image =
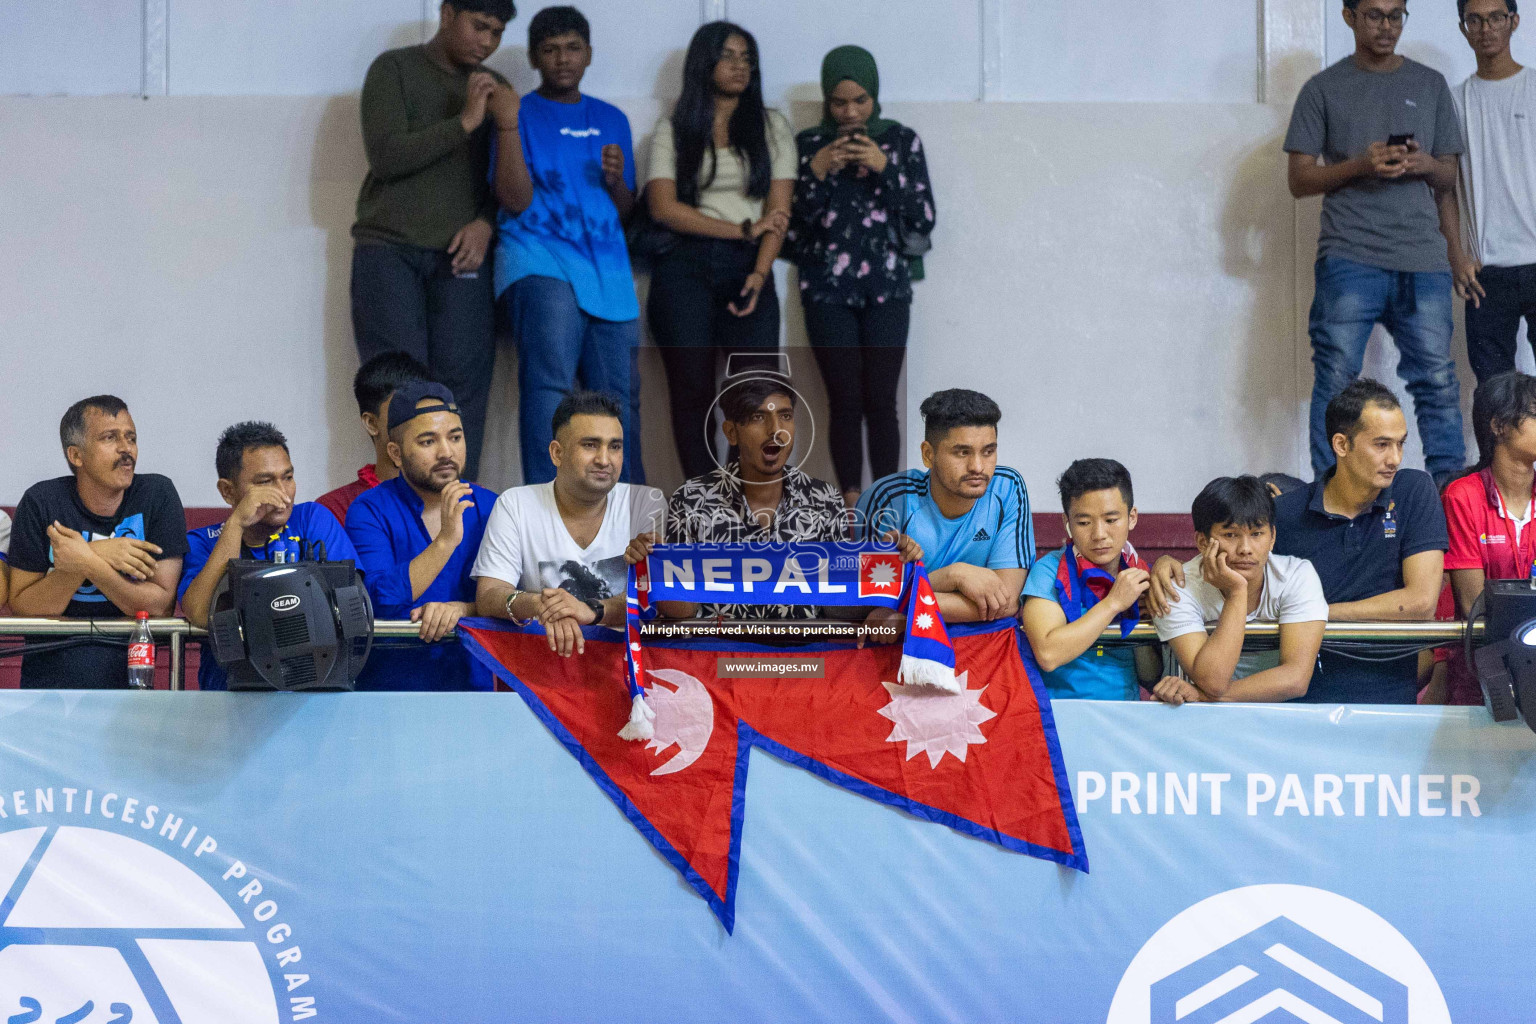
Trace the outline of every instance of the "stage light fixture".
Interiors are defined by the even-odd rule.
[[[1523,715],[1528,726],[1536,732],[1536,586],[1524,580],[1493,580],[1487,582],[1469,617],[1469,626],[1464,646],[1485,695],[1485,702],[1496,721],[1510,721]],[[1486,614],[1485,643],[1472,654],[1472,625]]]
[[[275,691],[351,690],[372,648],[373,608],[360,574],[351,561],[278,563],[252,560],[233,560],[215,596],[209,629],[213,657],[228,673],[230,690]]]

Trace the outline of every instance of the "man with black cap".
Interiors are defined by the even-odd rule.
[[[476,586],[470,575],[497,495],[462,479],[466,458],[465,431],[453,393],[444,385],[422,381],[400,385],[389,402],[387,455],[400,474],[359,495],[349,509],[346,529],[358,553],[377,618],[417,621],[425,647],[378,649],[359,680],[360,688],[400,690],[459,690],[472,688],[470,662],[459,645],[437,643],[452,632],[462,616],[474,613]]]

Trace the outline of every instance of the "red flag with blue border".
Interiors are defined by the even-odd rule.
[[[1089,868],[1045,691],[1031,654],[1014,621],[953,627],[950,636],[959,693],[900,683],[901,646],[811,645],[790,649],[722,642],[646,643],[641,673],[655,728],[647,742],[629,742],[613,729],[631,710],[628,690],[614,683],[626,675],[625,634],[588,626],[584,656],[553,658],[540,628],[466,619],[459,628],[462,641],[508,687],[514,689],[628,818],[703,897],[728,931],[733,928],[749,756],[754,746],[862,796],[1015,851],[1085,871]],[[718,658],[822,658],[824,679],[720,678]]]

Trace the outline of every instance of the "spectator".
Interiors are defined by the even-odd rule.
[[[60,422],[60,440],[72,475],[35,484],[25,492],[17,509],[10,542],[11,608],[15,615],[88,619],[132,616],[141,610],[160,617],[172,613],[186,542],[183,507],[172,482],[161,475],[135,473],[139,453],[136,427],[123,400],[102,394],[71,405]],[[26,653],[21,664],[22,688],[127,688],[126,648],[89,642]]]
[[[1324,416],[1329,402],[1360,374],[1369,337],[1378,321],[1390,332],[1400,353],[1399,371],[1413,397],[1428,470],[1440,482],[1463,469],[1465,457],[1458,384],[1450,350],[1452,331],[1452,271],[1460,290],[1471,270],[1461,251],[1454,190],[1462,139],[1448,87],[1439,73],[1394,52],[1407,15],[1406,0],[1344,0],[1344,20],[1354,31],[1356,51],[1307,81],[1297,100],[1283,149],[1289,154],[1289,185],[1295,198],[1324,194],[1309,330],[1313,349],[1314,379],[1310,415],[1311,457],[1314,478],[1319,480],[1335,460]]]
[[[8,514],[0,509],[0,608],[4,607],[9,595],[10,572],[8,558],[12,521]]]
[[[389,402],[396,389],[404,384],[431,379],[428,370],[405,352],[385,352],[364,362],[354,377],[353,391],[363,426],[374,446],[375,462],[359,469],[356,480],[322,495],[316,502],[331,512],[338,522],[345,524],[350,506],[361,493],[397,476],[398,471],[388,455],[389,433],[387,426]]]
[[[639,311],[623,226],[634,205],[635,171],[628,118],[615,106],[582,94],[579,86],[592,58],[589,23],[575,7],[561,6],[540,10],[529,23],[528,58],[541,77],[540,87],[517,103],[508,90],[497,93],[505,159],[492,156],[499,212],[495,280],[496,293],[516,339],[519,364],[519,422],[524,483],[546,483],[555,473],[548,457],[549,427],[555,408],[579,381],[586,388],[628,398],[626,436],[640,438],[638,373]],[[626,458],[627,479],[643,482],[638,440]]]
[[[715,435],[712,414],[718,352],[760,353],[759,359],[738,359],[732,369],[776,368],[781,316],[772,270],[787,228],[796,169],[795,139],[786,119],[763,104],[758,46],[749,32],[727,22],[713,22],[697,30],[685,57],[682,92],[671,117],[658,122],[652,142],[646,196],[650,217],[674,234],[672,246],[654,261],[648,304],[649,323],[665,364],[670,393],[673,431],[685,477],[702,477],[716,467],[710,446]]]
[[[207,628],[219,583],[224,579],[230,560],[242,559],[283,563],[303,560],[356,561],[356,553],[337,519],[317,502],[295,503],[296,479],[285,436],[269,422],[242,422],[227,428],[219,438],[215,455],[218,494],[233,510],[224,524],[187,531],[188,550],[177,593],[184,613],[194,626]],[[227,675],[211,656],[211,649],[205,645],[199,665],[198,684],[201,690],[227,690]]]
[[[1058,481],[1069,542],[1063,549],[1043,556],[1031,567],[1024,587],[1023,626],[1051,697],[1133,701],[1139,698],[1139,680],[1157,681],[1161,666],[1156,646],[1106,647],[1099,642],[1102,632],[1118,624],[1134,624],[1139,618],[1139,600],[1149,586],[1149,572],[1128,540],[1137,520],[1131,477],[1123,465],[1110,459],[1075,460]],[[1161,689],[1174,704],[1199,697],[1183,680],[1169,678]]]
[[[945,622],[988,621],[1017,615],[1023,583],[1034,560],[1035,546],[1027,489],[1021,475],[1014,469],[998,466],[997,424],[1002,414],[994,400],[973,390],[953,389],[931,394],[920,406],[926,433],[921,449],[925,470],[907,470],[875,482],[859,499],[857,521],[864,536],[896,529],[919,544]]]
[[[823,116],[819,125],[798,134],[799,174],[787,243],[795,255],[808,335],[828,393],[831,410],[831,450],[839,485],[849,506],[855,505],[863,483],[864,427],[868,426],[871,474],[875,480],[896,472],[902,447],[896,400],[909,326],[913,281],[922,278],[922,258],[910,256],[907,247],[915,237],[925,241],[934,226],[935,210],[921,141],[912,129],[880,115],[878,71],[872,54],[858,46],[841,46],[827,53],[822,65]]]
[[[511,488],[496,499],[472,573],[477,580],[476,603],[479,615],[508,619],[520,625],[537,620],[547,632],[551,649],[562,656],[585,651],[581,627],[596,624],[618,626],[624,622],[627,581],[626,548],[636,534],[658,532],[665,505],[657,490],[620,482],[625,452],[621,405],[613,397],[583,390],[567,396],[554,413],[549,456],[557,468],[553,481]]]
[[[1288,492],[1275,502],[1276,553],[1309,559],[1321,581],[1332,621],[1423,621],[1433,617],[1442,587],[1444,553],[1448,545],[1445,517],[1433,482],[1423,471],[1400,468],[1408,427],[1396,397],[1380,383],[1365,377],[1352,383],[1328,404],[1326,422],[1337,464],[1308,487]],[[1415,704],[1419,688],[1417,656],[1411,654],[1392,660],[1364,662],[1326,649],[1304,700],[1321,703]],[[1184,573],[1177,561],[1165,556],[1155,565],[1147,602],[1156,616],[1166,615],[1172,581],[1184,586]]]
[[[1480,384],[1515,368],[1516,338],[1521,317],[1536,328],[1536,178],[1536,143],[1524,127],[1536,114],[1536,79],[1511,56],[1510,40],[1519,23],[1515,0],[1457,0],[1462,29],[1477,58],[1477,70],[1453,94],[1467,146],[1461,160],[1462,197],[1470,214],[1463,235],[1471,252],[1464,278],[1459,283],[1466,299],[1465,316],[1469,363]]]
[[[1481,459],[1470,473],[1451,483],[1442,494],[1449,541],[1444,565],[1449,574],[1458,613],[1465,618],[1488,579],[1531,579],[1536,565],[1536,529],[1531,526],[1536,499],[1536,378],[1512,370],[1483,380],[1474,393],[1472,416]]]
[[[461,398],[467,439],[467,474],[472,480],[477,473],[494,352],[492,276],[484,263],[497,207],[488,180],[491,135],[487,109],[507,106],[495,93],[512,88],[483,62],[498,48],[504,27],[516,13],[512,0],[447,0],[441,5],[438,31],[428,43],[385,52],[370,65],[361,96],[362,129],[369,170],[357,202],[351,289],[353,325],[360,357],[365,360],[387,351],[407,351]]]
[[[1330,612],[1317,572],[1307,559],[1272,553],[1276,537],[1276,505],[1266,485],[1254,476],[1215,479],[1192,502],[1192,515],[1200,554],[1182,566],[1189,583],[1181,587],[1180,600],[1155,621],[1159,638],[1170,645],[1181,668],[1203,695],[1198,699],[1249,702],[1277,702],[1300,698],[1307,693]],[[1248,622],[1279,623],[1279,650],[1243,652],[1245,629]],[[1206,622],[1217,623],[1207,634]],[[1160,691],[1172,684],[1159,683]]]
[[[475,583],[471,573],[496,497],[491,491],[462,480],[465,451],[464,430],[451,391],[439,384],[419,382],[402,385],[390,403],[388,456],[398,475],[359,497],[347,522],[347,532],[358,554],[377,618],[417,621],[423,646],[376,649],[359,681],[360,688],[374,690],[472,690],[470,658],[458,643],[439,644],[453,632],[461,617],[475,614]]]

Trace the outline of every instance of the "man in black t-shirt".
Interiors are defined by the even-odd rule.
[[[124,402],[104,394],[79,401],[66,412],[60,424],[60,438],[72,475],[39,483],[26,490],[16,511],[9,555],[12,572],[11,608],[17,615],[92,618],[129,617],[144,609],[152,616],[168,616],[174,608],[182,557],[188,550],[183,508],[173,484],[165,476],[134,474],[138,455],[136,428]],[[126,688],[127,680],[126,649],[122,643],[87,642],[56,649],[26,653],[22,662],[21,685],[25,688]]]

